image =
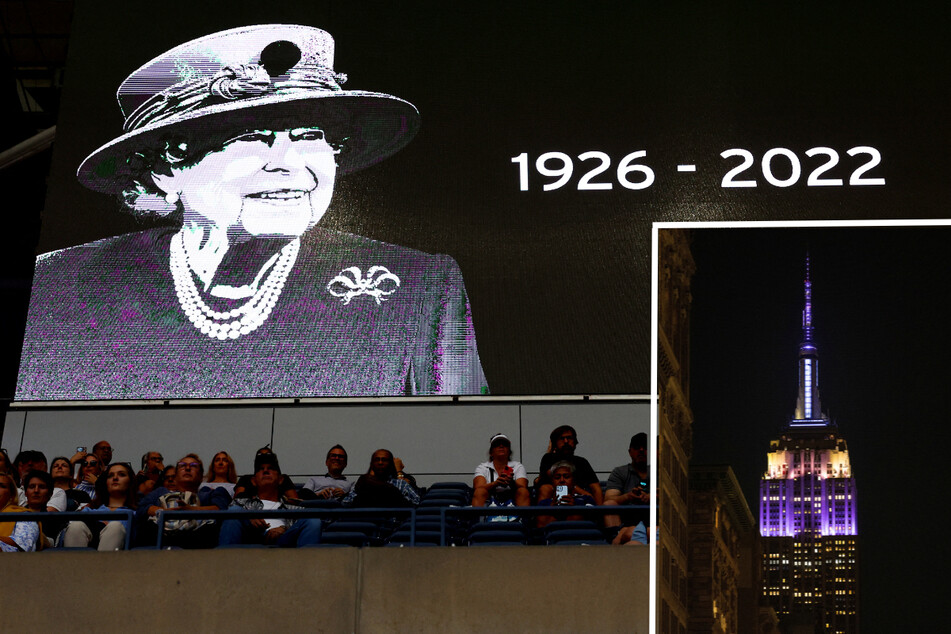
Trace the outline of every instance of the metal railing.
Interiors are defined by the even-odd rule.
[[[20,512],[0,513],[0,522],[15,522],[19,521],[42,522],[48,520],[54,520],[58,522],[83,521],[89,522],[105,520],[117,520],[128,521],[127,528],[125,532],[125,550],[129,549],[131,544],[132,528],[135,517],[135,512],[131,510],[107,510],[97,511],[41,512]]]
[[[416,546],[417,523],[420,517],[416,508],[312,508],[247,510],[242,508],[233,507],[226,510],[160,510],[155,514],[158,528],[155,548],[162,550],[164,543],[166,522],[176,520],[205,519],[220,520],[237,519],[304,519],[309,518],[328,519],[370,517],[375,518],[409,516],[410,534],[409,546]],[[649,505],[599,506],[520,506],[486,507],[456,506],[437,507],[440,527],[440,546],[448,546],[447,531],[450,517],[516,516],[521,517],[552,516],[556,518],[573,515],[592,516],[622,515],[631,511],[648,511]],[[128,510],[110,510],[91,512],[38,512],[0,513],[0,522],[30,521],[39,522],[49,519],[68,522],[73,521],[123,520],[132,523],[136,512]],[[126,530],[125,549],[129,550],[133,530]]]
[[[371,517],[408,515],[412,526],[410,545],[415,545],[416,508],[334,508],[330,509],[318,508],[276,509],[248,510],[241,508],[233,507],[226,510],[160,510],[156,514],[159,529],[156,544],[157,549],[162,549],[165,522],[169,520],[208,519],[222,520],[235,519],[299,519],[332,517]]]
[[[649,511],[649,505],[576,506],[568,505],[556,505],[552,506],[530,506],[474,507],[469,506],[461,507],[452,506],[440,508],[440,545],[447,545],[446,533],[447,523],[447,516],[552,516],[556,518],[574,515],[592,515],[596,516],[615,515],[622,515],[631,511]]]

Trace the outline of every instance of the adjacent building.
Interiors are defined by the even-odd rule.
[[[690,287],[695,265],[690,249],[689,232],[682,230],[659,231],[658,354],[658,479],[655,490],[658,512],[656,628],[658,634],[686,634],[688,626],[688,466],[692,448],[692,432],[693,416],[689,402],[689,377]]]
[[[803,338],[799,347],[798,370],[798,394],[794,416],[785,426],[779,439],[770,442],[767,470],[761,480],[759,522],[763,548],[763,595],[777,612],[784,632],[854,633],[858,631],[858,569],[856,503],[856,488],[845,439],[821,408],[819,386],[819,357],[813,336],[812,288],[807,257],[804,307],[802,321]]]
[[[756,524],[733,470],[729,465],[691,465],[689,471],[689,547],[688,560],[689,572],[688,601],[690,618],[687,632],[701,634],[730,634],[750,631],[752,617],[746,617],[758,613],[757,601],[745,602],[741,599],[743,579],[751,576],[753,564],[749,559]]]

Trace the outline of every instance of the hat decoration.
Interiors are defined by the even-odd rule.
[[[136,171],[129,158],[143,148],[163,148],[163,140],[180,137],[202,139],[234,131],[238,134],[248,129],[274,129],[274,125],[322,128],[332,143],[343,143],[344,149],[338,157],[338,174],[347,174],[380,162],[408,144],[419,128],[419,112],[411,103],[389,94],[342,89],[347,75],[334,71],[334,39],[326,32],[310,26],[273,24],[243,27],[215,33],[183,44],[156,57],[131,74],[120,86],[116,98],[125,117],[124,134],[99,148],[84,160],[77,172],[78,181],[94,190],[119,194]]]

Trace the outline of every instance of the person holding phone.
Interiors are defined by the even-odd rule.
[[[490,501],[496,505],[506,505],[527,506],[531,504],[526,470],[521,463],[511,460],[511,443],[508,437],[501,433],[497,433],[490,438],[489,460],[480,464],[476,468],[473,483],[473,491],[472,507],[485,507]]]
[[[540,497],[537,503],[538,506],[592,506],[596,505],[595,499],[581,488],[575,485],[575,465],[568,461],[560,461],[553,465],[550,472],[552,484]],[[542,515],[537,518],[537,528],[542,528],[555,520],[554,516]],[[559,518],[567,520],[578,520],[585,519],[581,514]]]
[[[604,505],[650,505],[650,490],[649,467],[647,459],[647,434],[642,432],[632,436],[629,448],[630,463],[614,468],[608,479],[605,494]],[[649,523],[649,514],[647,508],[636,511],[629,511],[621,515],[607,515],[604,520],[606,527],[634,526],[640,523]]]

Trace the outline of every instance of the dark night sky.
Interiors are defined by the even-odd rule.
[[[947,387],[951,373],[946,365],[951,333],[946,326],[951,272],[948,248],[951,226],[932,227],[872,228],[696,229],[692,248],[698,269],[693,281],[691,399],[694,416],[694,461],[732,463],[755,517],[758,511],[757,493],[770,439],[776,439],[795,408],[805,255],[808,249],[812,261],[813,317],[820,361],[820,386],[823,410],[836,422],[847,441],[858,491],[861,581],[861,620],[868,631],[929,631],[943,594],[929,570],[943,570],[949,563],[947,545],[938,536],[942,509],[943,452],[949,441]]]

